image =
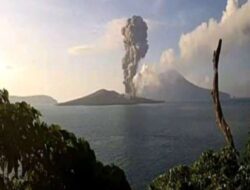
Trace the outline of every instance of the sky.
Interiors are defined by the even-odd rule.
[[[145,58],[140,65],[147,65],[157,73],[163,72],[170,67],[176,69],[190,81],[200,86],[210,88],[212,75],[211,64],[212,50],[216,48],[218,38],[223,37],[225,47],[222,56],[221,77],[220,88],[234,96],[250,96],[250,53],[250,1],[244,0],[239,1],[233,0],[202,0],[125,0],[27,0],[23,1],[17,0],[0,0],[0,87],[8,89],[11,95],[29,95],[44,94],[49,95],[61,101],[83,96],[102,88],[116,90],[120,92],[124,92],[123,75],[121,67],[121,60],[124,54],[121,31],[121,27],[125,25],[126,19],[134,15],[141,15],[148,24],[148,37],[149,49]]]

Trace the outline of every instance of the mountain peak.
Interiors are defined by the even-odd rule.
[[[134,104],[153,103],[161,103],[164,101],[157,101],[144,98],[137,97],[132,99],[126,98],[123,94],[119,94],[118,92],[110,90],[102,89],[84,97],[72,100],[67,102],[61,103],[58,105],[129,105]]]
[[[119,95],[119,93],[115,91],[111,90],[103,89],[99,89],[101,90],[98,90],[91,95],[95,94],[97,95],[108,94],[114,94]]]
[[[211,100],[211,96],[210,94],[211,90],[200,87],[187,80],[184,76],[177,71],[175,70],[170,70],[159,76],[160,84],[160,85],[156,87],[154,86],[146,86],[142,94],[145,96],[155,99],[159,99],[167,101],[207,101]],[[231,96],[226,93],[222,92],[220,92],[221,99],[229,99],[230,97]]]

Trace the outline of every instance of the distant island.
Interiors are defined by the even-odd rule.
[[[53,98],[49,96],[45,95],[35,95],[33,96],[10,96],[10,102],[12,103],[25,101],[26,102],[29,104],[34,105],[55,105],[59,102]]]
[[[73,105],[124,105],[143,104],[151,104],[162,103],[165,101],[161,101],[144,98],[140,97],[130,98],[126,98],[125,95],[119,93],[115,91],[105,90],[107,89],[102,89],[84,97],[58,104],[59,105],[64,106]]]

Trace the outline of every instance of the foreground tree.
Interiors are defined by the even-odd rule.
[[[238,154],[236,150],[230,146],[226,146],[217,152],[210,150],[203,153],[194,163],[189,166],[181,165],[173,168],[169,170],[165,173],[156,178],[150,185],[150,190],[212,190],[216,189],[233,190],[237,189],[242,190],[249,189],[250,185],[250,149],[249,151],[250,143],[250,135],[249,140],[244,151],[241,156],[241,159],[238,159]]]
[[[218,45],[217,49],[214,51],[213,60],[214,77],[213,82],[213,89],[211,93],[212,95],[214,107],[216,118],[216,122],[219,129],[221,130],[225,137],[227,144],[233,148],[235,148],[233,137],[229,126],[226,121],[224,117],[220,101],[219,94],[219,79],[218,68],[220,55],[222,43],[222,39],[220,39]]]
[[[114,165],[110,166],[104,166],[101,162],[97,161],[93,150],[91,150],[88,142],[81,138],[77,138],[74,134],[62,129],[56,125],[49,126],[40,120],[41,113],[24,102],[12,104],[9,101],[7,90],[0,90],[0,189],[7,190],[42,190],[46,189],[51,190],[71,190],[93,189],[116,190],[130,190],[130,187],[122,170]]]

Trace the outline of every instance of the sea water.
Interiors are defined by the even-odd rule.
[[[146,189],[147,185],[158,175],[164,172],[168,169],[178,164],[190,164],[204,151],[208,149],[218,149],[224,145],[224,138],[220,130],[216,127],[213,109],[211,102],[170,102],[161,104],[117,106],[36,106],[42,113],[44,121],[61,125],[61,127],[75,133],[79,137],[83,137],[89,141],[91,147],[95,152],[98,160],[106,164],[116,164],[124,170],[129,181],[133,189],[138,190]],[[225,113],[225,117],[231,127],[237,148],[242,148],[245,144],[250,127],[250,101],[240,101],[234,100],[232,101],[223,102],[223,109]]]

